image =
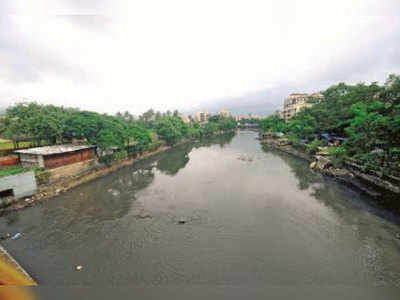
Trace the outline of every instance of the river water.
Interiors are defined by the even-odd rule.
[[[133,284],[170,285],[212,284],[232,285],[255,284],[295,285],[400,286],[400,240],[395,237],[400,232],[399,219],[364,195],[332,180],[311,172],[306,162],[282,153],[262,148],[253,131],[240,131],[236,134],[214,137],[206,143],[200,142],[181,146],[76,188],[40,205],[3,216],[0,220],[0,228],[3,233],[21,232],[23,236],[17,240],[7,240],[3,244],[41,285],[120,285]],[[75,265],[83,265],[83,271],[75,271]],[[179,219],[184,219],[187,223],[179,224]]]

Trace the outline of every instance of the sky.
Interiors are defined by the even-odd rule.
[[[186,112],[227,109],[235,113],[251,113],[268,114],[281,107],[285,96],[293,92],[308,92],[321,91],[338,82],[354,83],[378,81],[382,84],[390,73],[400,73],[400,1],[396,0],[282,0],[278,1],[228,0],[170,0],[166,1],[46,0],[0,0],[0,108],[22,101],[34,101],[109,113],[127,110],[137,115],[150,108],[163,111],[177,109]]]

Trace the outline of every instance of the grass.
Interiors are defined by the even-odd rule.
[[[39,144],[35,143],[32,141],[27,141],[19,142],[18,145],[18,149],[25,148],[36,147],[42,145],[48,145],[49,143],[48,141],[44,140],[42,140]],[[7,140],[3,139],[0,139],[0,151],[14,150],[18,150],[16,149],[14,149],[14,145],[12,141]]]
[[[14,150],[14,144],[11,142],[1,142],[0,140],[0,150]],[[27,141],[25,142],[21,142],[17,145],[19,145],[19,148],[24,148],[31,147],[33,144],[33,142]]]
[[[19,174],[27,171],[28,170],[22,167],[12,167],[14,168],[3,169],[5,170],[0,170],[0,179],[1,177],[5,177],[7,176]]]

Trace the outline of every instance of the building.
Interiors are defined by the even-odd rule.
[[[200,122],[207,122],[209,117],[210,116],[208,112],[197,112],[194,117],[195,121]]]
[[[322,101],[324,97],[323,96],[321,93],[312,93],[308,98],[309,102],[313,104],[318,103]]]
[[[312,105],[319,102],[323,99],[323,95],[319,93],[314,93],[310,95],[309,95],[305,93],[291,93],[284,101],[284,106],[282,114],[285,120],[289,120],[290,119],[300,111],[305,108],[312,107]]]
[[[184,123],[190,123],[191,121],[190,117],[187,115],[182,115],[181,118],[182,119]]]
[[[276,110],[275,112],[275,116],[276,116],[282,119],[284,118],[284,114],[283,111],[280,110]]]
[[[84,161],[91,160],[95,157],[95,147],[88,145],[75,145],[70,144],[66,145],[59,145],[40,147],[14,151],[19,154],[21,165],[25,167],[55,168],[80,162]]]
[[[33,171],[28,171],[30,172],[25,172],[0,178],[0,207],[4,207],[12,203],[13,199],[17,199],[31,196],[36,193],[37,187],[36,179]]]
[[[230,112],[225,109],[221,110],[219,114],[224,117],[230,117],[231,116]]]

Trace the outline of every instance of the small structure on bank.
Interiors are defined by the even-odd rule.
[[[37,184],[33,170],[28,172],[24,172],[17,174],[0,178],[0,208],[4,207],[12,203],[16,199],[27,197],[31,196],[35,194],[37,189]]]
[[[95,156],[95,147],[88,145],[77,145],[68,144],[64,145],[59,145],[40,147],[14,151],[19,155],[21,164],[25,168],[33,167],[48,168],[55,168],[59,167],[84,161],[93,159]]]

